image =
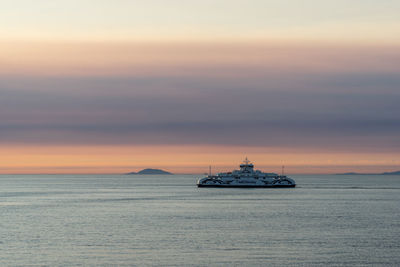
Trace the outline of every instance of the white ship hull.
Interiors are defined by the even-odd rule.
[[[231,188],[292,188],[296,186],[296,184],[288,184],[270,185],[265,185],[247,184],[240,184],[236,185],[226,184],[197,184],[198,187],[212,187]]]

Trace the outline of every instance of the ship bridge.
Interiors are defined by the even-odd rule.
[[[254,165],[249,161],[247,157],[246,158],[240,166],[240,171],[245,173],[252,172],[253,172]]]

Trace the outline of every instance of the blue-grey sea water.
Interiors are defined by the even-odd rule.
[[[0,266],[147,266],[303,266],[400,266],[400,176],[370,176],[298,175],[292,176],[299,186],[292,189],[259,189],[197,188],[194,182],[200,177],[189,175],[167,176],[85,175],[1,175],[0,183]]]

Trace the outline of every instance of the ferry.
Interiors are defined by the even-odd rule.
[[[294,180],[288,177],[283,174],[279,175],[275,173],[266,173],[259,170],[254,170],[254,165],[246,158],[242,164],[240,164],[240,169],[232,171],[233,172],[220,173],[216,175],[211,175],[211,168],[208,176],[200,179],[196,182],[198,187],[223,187],[246,188],[291,188],[297,186]]]

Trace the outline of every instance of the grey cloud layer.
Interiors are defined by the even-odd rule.
[[[105,57],[103,66],[105,71],[102,75],[90,76],[91,70],[80,75],[61,76],[29,75],[0,76],[0,143],[71,144],[214,144],[333,149],[398,151],[400,142],[400,55],[397,48],[367,47],[270,47],[262,45],[242,47],[209,46],[150,48],[138,57],[130,47],[109,58]],[[68,50],[75,64],[79,64],[77,55]],[[96,68],[96,62],[88,61],[87,68]],[[146,65],[147,55],[153,59],[151,65]],[[125,54],[132,54],[130,60],[123,60]],[[103,55],[101,46],[95,54]],[[68,54],[62,57],[69,60]]]
[[[10,143],[101,144],[224,144],[326,148],[331,147],[395,150],[400,149],[400,80],[399,75],[383,73],[353,74],[344,73],[283,75],[278,76],[268,75],[242,79],[218,77],[173,77],[157,76],[134,78],[121,77],[83,78],[72,77],[56,78],[1,78],[0,89],[0,143]]]

